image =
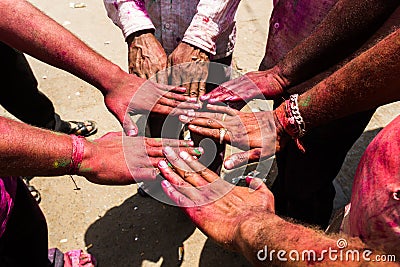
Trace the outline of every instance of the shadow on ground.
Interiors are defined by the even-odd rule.
[[[90,226],[85,235],[85,244],[92,247],[87,252],[94,254],[99,263],[99,266],[108,267],[108,266],[119,267],[142,266],[143,261],[148,261],[158,263],[157,266],[179,266],[183,263],[178,259],[178,249],[181,245],[194,231],[195,227],[192,223],[180,209],[162,203],[149,197],[145,198],[137,194],[129,198],[122,204],[109,210],[104,216],[100,218]],[[246,260],[240,255],[226,251],[208,239],[202,251],[201,255],[200,266],[249,266]]]

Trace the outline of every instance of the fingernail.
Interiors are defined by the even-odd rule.
[[[164,152],[167,154],[172,154],[173,153],[173,149],[170,147],[168,146],[164,148]]]
[[[251,185],[250,184],[253,178],[249,177],[245,177],[247,178],[245,180],[247,185]]]
[[[200,101],[201,99],[203,101],[208,99],[210,97],[206,95],[204,95],[200,97]]]
[[[194,141],[189,141],[189,145],[192,146],[194,146]]]
[[[128,131],[128,136],[136,136],[137,134],[137,130],[136,129],[132,129]]]
[[[193,103],[197,102],[197,98],[190,98],[190,100],[189,98],[190,102],[195,102]]]
[[[171,185],[167,180],[163,180],[162,182],[161,180],[161,183],[164,187],[169,188],[171,187]]]
[[[200,148],[195,148],[194,151],[197,155],[200,155],[204,153],[204,152],[203,148],[199,147]]]
[[[163,160],[162,160],[158,163],[158,167],[161,168],[163,168],[164,169],[168,167],[167,163]]]
[[[179,154],[179,155],[182,159],[186,160],[191,156],[185,151],[181,151]]]
[[[215,99],[209,99],[208,102],[211,103],[215,103],[218,101]]]
[[[224,165],[226,169],[232,169],[234,166],[234,162],[232,160],[229,160],[225,161]]]
[[[195,111],[193,110],[189,110],[188,109],[187,114],[189,117],[194,117],[195,115]]]

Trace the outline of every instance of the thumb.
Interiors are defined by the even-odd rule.
[[[254,178],[246,177],[246,182],[251,189],[256,190],[260,190],[262,191],[266,189],[267,188],[263,181],[262,180],[258,178]]]
[[[138,135],[138,128],[137,126],[132,120],[128,113],[125,113],[125,114],[122,126],[123,126],[124,131],[127,136],[129,136],[133,137]]]

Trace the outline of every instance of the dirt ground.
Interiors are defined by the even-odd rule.
[[[225,251],[206,238],[185,216],[180,210],[160,203],[150,198],[144,198],[138,195],[136,185],[120,187],[101,186],[92,184],[81,177],[73,176],[81,190],[74,190],[74,184],[68,175],[61,177],[36,177],[31,182],[42,194],[41,206],[47,219],[49,231],[49,247],[59,247],[62,251],[78,248],[86,249],[96,256],[101,266],[223,266],[249,266],[246,260],[239,255]],[[63,119],[71,120],[93,119],[99,123],[99,132],[91,138],[97,138],[110,131],[121,131],[118,121],[106,109],[100,93],[90,85],[64,72],[32,59],[28,58],[39,82],[40,89],[52,100],[57,111]],[[120,31],[107,17],[102,1],[98,0],[85,0],[86,8],[69,8],[70,0],[49,1],[45,0],[32,0],[32,3],[70,30],[101,54],[126,70],[127,66],[127,49]],[[272,1],[252,0],[241,1],[238,17],[238,38],[234,59],[240,72],[256,70],[264,52]],[[363,135],[351,151],[337,181],[339,196],[336,205],[340,206],[348,199],[351,183],[349,179],[353,174],[359,158],[368,143],[382,127],[400,113],[400,104],[396,103],[384,107],[376,114]],[[178,261],[178,249],[183,243],[185,250],[183,261]],[[10,116],[2,109],[0,113]]]

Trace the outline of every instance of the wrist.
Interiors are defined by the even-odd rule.
[[[277,146],[282,147],[283,143],[284,145],[285,136],[289,136],[296,141],[296,145],[304,154],[305,150],[299,139],[303,137],[306,132],[305,128],[305,124],[299,110],[297,99],[299,95],[295,94],[296,95],[291,95],[289,99],[284,101],[278,108],[273,111],[276,128],[277,136]]]
[[[82,163],[83,158],[84,154],[84,137],[80,136],[72,135],[70,135],[72,142],[72,149],[70,162],[68,170],[68,174],[77,174]]]
[[[255,265],[260,263],[257,257],[257,252],[261,249],[266,245],[267,239],[264,235],[266,232],[267,225],[271,225],[271,221],[276,221],[277,216],[271,212],[264,212],[262,213],[255,213],[247,217],[247,219],[240,224],[238,228],[238,232],[237,236],[234,241],[237,251],[243,254],[249,261]]]
[[[284,76],[281,68],[279,65],[275,65],[273,68],[272,67],[268,73],[270,73],[273,75],[274,79],[277,83],[280,88],[282,93],[291,85],[290,80]]]
[[[140,37],[140,36],[149,34],[154,35],[155,30],[153,29],[144,29],[142,30],[136,31],[128,35],[127,39],[126,37],[126,41],[128,44],[128,46],[133,42],[136,37]]]
[[[91,175],[94,173],[94,169],[93,160],[95,154],[94,151],[94,143],[89,141],[85,139],[83,139],[84,151],[82,157],[82,161],[76,173],[78,175],[86,177]]]

